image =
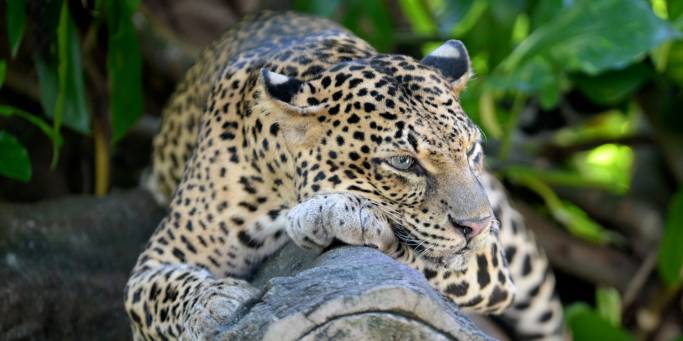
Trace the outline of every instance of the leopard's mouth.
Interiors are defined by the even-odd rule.
[[[443,250],[439,251],[431,249],[425,242],[417,239],[406,227],[401,224],[391,221],[390,223],[394,233],[401,243],[414,250],[419,257],[437,267],[443,267],[455,270],[457,270],[462,267],[473,251],[469,245],[465,244],[465,246],[459,249]]]

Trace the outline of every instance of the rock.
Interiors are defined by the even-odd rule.
[[[278,340],[318,340],[322,339],[349,340],[489,340],[468,318],[461,314],[455,305],[440,295],[431,287],[420,273],[373,249],[362,247],[342,247],[326,252],[313,261],[312,254],[290,244],[268,262],[256,276],[254,283],[260,284],[265,292],[262,298],[219,336],[224,340],[251,339]],[[303,260],[291,268],[287,268],[291,259]],[[290,272],[290,276],[283,276],[283,272]]]
[[[150,195],[141,189],[111,194],[105,198],[73,197],[30,204],[0,204],[0,340],[35,339],[130,339],[131,333],[123,308],[123,288],[133,265],[147,240],[163,215],[163,210],[157,207]],[[243,309],[218,335],[221,340],[317,340],[322,339],[345,340],[491,340],[450,302],[431,288],[421,274],[373,249],[361,247],[338,247],[322,254],[301,250],[290,243],[264,263],[253,277],[252,283],[264,290],[261,298]]]

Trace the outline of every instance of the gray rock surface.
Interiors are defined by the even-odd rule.
[[[22,205],[0,203],[0,340],[46,339],[51,340],[73,339],[122,340],[132,337],[122,303],[123,288],[134,262],[163,214],[148,194],[140,189],[112,194],[104,198],[74,197]],[[459,313],[458,309],[429,286],[421,274],[372,249],[359,247],[342,247],[333,249],[322,254],[302,250],[290,244],[264,263],[251,281],[265,292],[261,298],[243,310],[218,336],[224,340],[451,340],[490,340],[471,321]]]
[[[315,254],[301,250],[290,244],[266,264],[254,279],[254,283],[261,286],[266,293],[234,323],[226,328],[219,337],[224,340],[253,339],[276,340],[403,340],[492,340],[476,327],[470,320],[459,312],[456,306],[433,290],[420,273],[373,249],[362,247],[346,247],[336,248],[315,258]],[[296,259],[295,265],[290,267],[292,259]],[[288,277],[282,272],[290,272]]]

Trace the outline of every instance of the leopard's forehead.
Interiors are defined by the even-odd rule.
[[[341,63],[323,72],[314,85],[324,95],[318,94],[315,100],[311,99],[310,103],[320,101],[327,109],[326,114],[319,117],[320,121],[331,122],[337,131],[359,135],[366,135],[377,144],[406,145],[414,149],[419,145],[426,146],[433,151],[453,153],[459,153],[461,149],[479,138],[479,129],[462,110],[457,94],[453,91],[452,86],[439,72],[410,57],[399,55],[378,55],[367,59]]]

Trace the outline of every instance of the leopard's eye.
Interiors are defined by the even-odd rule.
[[[397,169],[398,170],[405,171],[410,169],[415,163],[415,159],[409,156],[405,155],[398,155],[400,156],[395,156],[391,157],[387,160],[388,164]]]
[[[469,147],[467,151],[466,150],[466,155],[471,156],[472,154],[475,150],[477,145],[476,143],[472,143]]]

